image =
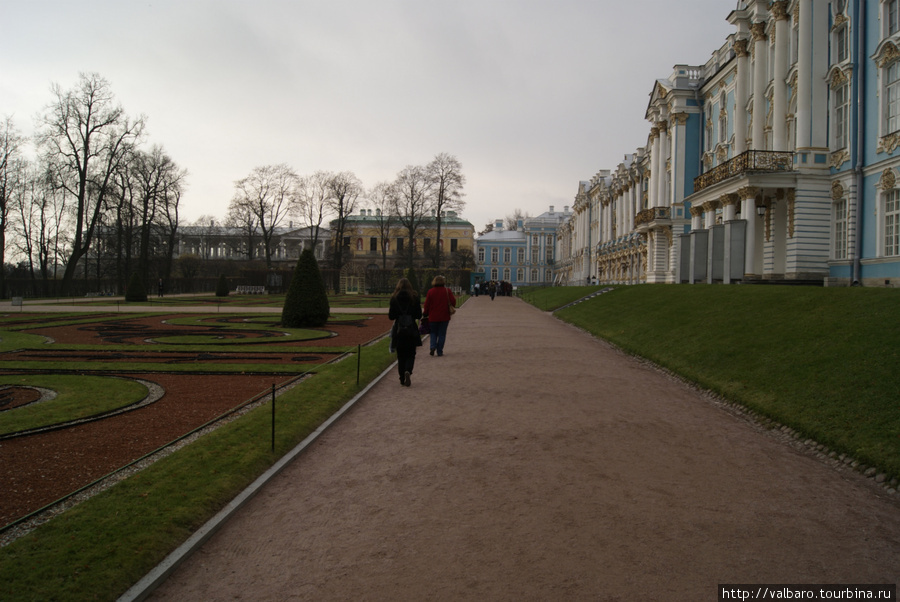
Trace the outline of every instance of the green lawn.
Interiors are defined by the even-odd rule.
[[[581,327],[631,353],[642,356],[730,400],[739,403],[841,453],[900,477],[900,343],[900,290],[866,288],[826,288],[783,286],[643,286],[623,287],[557,313],[559,317]]]
[[[269,467],[312,432],[393,361],[386,340],[362,349],[360,385],[356,384],[357,361],[345,361],[323,367],[319,373],[277,399],[275,452],[271,451],[271,410],[268,404],[215,431],[61,515],[0,550],[0,600],[115,600]]]

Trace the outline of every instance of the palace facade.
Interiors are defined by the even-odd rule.
[[[557,232],[561,225],[573,215],[568,206],[561,212],[557,212],[552,205],[548,211],[538,216],[518,220],[516,229],[505,229],[503,220],[496,220],[492,230],[481,235],[476,240],[476,255],[473,282],[490,281],[504,281],[516,286],[537,286],[553,284],[557,252]]]
[[[650,128],[646,142],[613,169],[605,169],[577,186],[573,214],[557,229],[556,283],[808,282],[841,285],[891,286],[900,282],[900,22],[900,0],[740,0],[726,18],[736,29],[703,65],[676,65],[670,75],[653,83],[645,116]]]
[[[343,237],[345,263],[368,269],[390,269],[398,267],[405,267],[409,253],[409,234],[398,217],[384,214],[377,210],[363,209],[356,214],[347,217]],[[471,268],[475,229],[473,225],[453,212],[447,212],[441,219],[441,237],[437,239],[437,218],[434,214],[423,219],[414,239],[416,261],[427,265],[439,248],[446,263],[470,263],[467,267]],[[336,235],[337,224],[331,221],[332,235]]]

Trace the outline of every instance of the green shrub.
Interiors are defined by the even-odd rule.
[[[286,296],[282,314],[282,326],[291,328],[314,327],[321,327],[327,322],[330,312],[330,308],[326,290],[318,265],[312,250],[308,249],[303,251],[299,259]]]
[[[218,297],[227,297],[229,294],[229,287],[228,282],[226,277],[222,274],[219,278],[216,289],[215,294]]]
[[[145,285],[142,276],[136,272],[131,275],[127,288],[125,298],[126,302],[146,302],[148,298]]]

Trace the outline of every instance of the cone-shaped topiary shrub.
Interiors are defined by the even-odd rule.
[[[327,322],[330,312],[330,308],[325,287],[316,259],[311,249],[307,249],[302,252],[295,269],[286,297],[281,320],[282,326],[292,328],[323,326]]]
[[[216,289],[215,295],[218,297],[225,297],[229,295],[229,287],[228,282],[226,277],[222,274],[219,278]]]
[[[146,302],[148,298],[142,276],[135,271],[131,276],[127,286],[125,298],[126,302]]]

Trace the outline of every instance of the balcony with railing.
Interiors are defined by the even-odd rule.
[[[789,172],[793,170],[793,152],[768,151],[751,150],[743,153],[717,166],[694,179],[694,193],[698,192],[706,188],[745,173],[756,172],[770,173],[781,172]]]
[[[663,221],[668,222],[671,218],[671,209],[668,207],[657,207],[641,210],[635,217],[634,224],[635,228],[657,222]]]

